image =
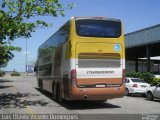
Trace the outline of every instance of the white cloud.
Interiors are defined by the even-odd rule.
[[[27,53],[27,55],[31,54],[30,51],[26,51],[22,52],[22,55],[26,55]]]

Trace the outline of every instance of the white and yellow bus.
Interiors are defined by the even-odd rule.
[[[105,100],[114,98],[123,97],[125,91],[125,87],[123,81],[124,77],[125,65],[125,55],[124,34],[122,24],[120,20],[116,19],[107,18],[101,17],[73,17],[67,22],[55,33],[45,42],[39,47],[38,52],[38,69],[37,74],[38,84],[41,90],[45,90],[53,94],[53,99],[60,101],[64,100]]]

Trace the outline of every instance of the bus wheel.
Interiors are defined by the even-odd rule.
[[[57,88],[57,101],[59,102],[63,102],[61,89],[60,85],[58,85]]]
[[[56,86],[55,84],[52,84],[52,94],[53,98],[52,96],[53,100],[56,100],[57,98],[57,93],[56,95],[57,91]]]
[[[38,79],[38,86],[40,89],[40,79]]]
[[[43,83],[41,79],[40,82],[40,91],[43,92]]]

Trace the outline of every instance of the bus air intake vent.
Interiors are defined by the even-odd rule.
[[[105,53],[101,54],[95,53],[80,53],[78,56],[78,67],[81,68],[116,68],[120,67],[120,54],[114,53]]]

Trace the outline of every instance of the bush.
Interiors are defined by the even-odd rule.
[[[3,77],[5,74],[5,72],[1,70],[0,71],[0,77]]]
[[[141,78],[142,77],[142,73],[138,72],[135,72],[134,71],[126,73],[127,78],[128,77]]]
[[[20,74],[18,72],[14,71],[11,73],[11,76],[20,76]]]
[[[154,74],[153,74],[149,72],[140,73],[142,72],[137,72],[131,71],[133,72],[129,72],[125,75],[128,77],[131,77],[143,79],[145,81],[151,84],[157,82],[158,80],[157,79],[155,80],[154,81],[155,77],[154,79]],[[159,82],[160,82],[160,81],[159,81]]]
[[[147,72],[146,73],[142,73],[141,79],[142,79],[149,83],[152,83],[154,78],[154,74]]]
[[[153,79],[151,83],[151,84],[156,85],[159,83],[160,83],[160,78],[153,78]]]

